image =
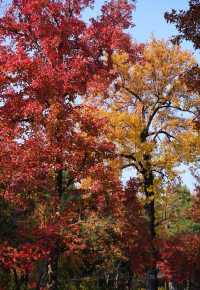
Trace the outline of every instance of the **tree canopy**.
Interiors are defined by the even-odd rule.
[[[106,1],[99,15],[86,22],[82,14],[85,9],[91,9],[95,2],[91,0],[12,0],[0,18],[0,232],[0,290],[104,290],[108,289],[129,290],[144,288],[155,290],[171,282],[182,287],[188,286],[192,290],[199,287],[199,250],[200,242],[199,187],[197,186],[194,197],[181,178],[181,165],[187,165],[198,179],[200,152],[199,119],[200,100],[198,82],[198,64],[189,52],[182,49],[180,45],[152,38],[145,44],[135,43],[126,30],[133,26],[132,14],[135,8],[134,1],[116,0]],[[182,25],[182,19],[197,7],[198,1],[190,1],[190,10],[179,15],[174,11],[166,16],[171,21],[178,21],[178,30]],[[125,168],[132,168],[133,174],[126,184],[122,182]],[[187,39],[193,40],[197,49],[196,38],[189,35]],[[186,28],[180,32],[186,33]]]

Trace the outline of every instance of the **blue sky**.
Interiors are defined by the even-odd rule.
[[[148,40],[152,33],[158,38],[162,38],[166,39],[172,36],[170,35],[176,34],[176,30],[174,26],[167,23],[164,18],[164,13],[171,10],[172,8],[177,9],[187,9],[188,5],[188,0],[138,0],[136,3],[136,10],[133,16],[136,27],[132,29],[132,35],[136,40],[140,41],[144,41],[144,42]]]

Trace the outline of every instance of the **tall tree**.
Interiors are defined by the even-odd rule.
[[[119,49],[129,50],[130,40],[123,30],[128,28],[131,24],[131,14],[133,6],[127,1],[109,1],[102,7],[101,14],[97,19],[91,19],[88,25],[83,21],[81,13],[86,8],[91,7],[94,1],[90,0],[73,1],[69,0],[17,0],[11,2],[8,8],[0,19],[0,64],[1,68],[0,91],[0,129],[1,133],[0,144],[0,171],[1,197],[11,208],[11,218],[17,230],[13,240],[1,235],[2,249],[1,264],[5,271],[9,270],[15,282],[15,289],[19,290],[31,283],[33,278],[32,271],[35,261],[44,260],[43,264],[37,272],[38,275],[35,288],[45,287],[52,290],[59,289],[58,265],[60,256],[73,250],[80,246],[79,231],[79,223],[80,213],[77,209],[77,203],[74,196],[82,193],[77,184],[91,172],[95,173],[98,184],[97,172],[106,170],[105,159],[112,155],[113,146],[105,136],[106,124],[104,119],[96,117],[93,108],[80,104],[80,100],[88,91],[96,88],[105,90],[114,77],[111,61],[106,63],[103,58],[105,52],[109,60],[114,50]]]
[[[144,208],[148,222],[148,233],[150,236],[149,248],[151,260],[151,265],[148,269],[148,289],[153,290],[157,289],[157,272],[158,250],[156,243],[157,234],[156,228],[160,221],[157,216],[156,210],[159,199],[164,198],[171,185],[172,187],[178,175],[177,166],[184,162],[190,163],[195,161],[199,138],[193,127],[193,117],[197,109],[196,105],[200,97],[189,90],[183,77],[184,73],[194,65],[194,61],[188,52],[181,51],[180,47],[171,45],[167,43],[153,39],[145,46],[143,51],[137,61],[133,63],[128,55],[122,52],[117,52],[113,54],[113,59],[114,67],[118,74],[118,78],[113,83],[109,91],[110,98],[101,99],[104,105],[109,107],[110,112],[105,113],[110,120],[112,131],[110,138],[114,139],[117,147],[117,156],[119,164],[122,168],[132,167],[141,182],[140,190],[143,195],[143,200]]]

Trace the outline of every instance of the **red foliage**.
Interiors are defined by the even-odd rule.
[[[161,260],[159,264],[160,271],[164,274],[164,276],[167,280],[172,281],[182,282],[187,280],[191,280],[194,274],[200,273],[199,263],[200,259],[200,239],[198,234],[183,234],[161,243]]]
[[[67,0],[54,1],[40,0],[13,0],[5,14],[0,19],[0,63],[1,67],[0,88],[0,114],[1,118],[0,131],[0,159],[1,169],[0,173],[1,195],[10,205],[15,215],[16,235],[16,240],[9,240],[5,242],[6,237],[2,238],[0,262],[2,266],[10,269],[31,270],[34,261],[47,258],[54,251],[55,247],[59,247],[59,251],[73,251],[84,246],[83,242],[79,239],[77,222],[79,218],[76,203],[73,199],[63,206],[63,200],[69,195],[83,193],[77,188],[70,188],[90,173],[95,172],[94,192],[99,193],[106,184],[103,180],[104,173],[109,170],[103,162],[105,158],[111,157],[114,147],[105,137],[106,125],[106,120],[98,117],[94,108],[79,104],[89,90],[99,88],[106,89],[114,77],[111,63],[109,59],[115,49],[128,49],[130,42],[129,37],[124,32],[131,24],[132,5],[125,1],[111,1],[103,6],[101,15],[96,20],[92,19],[88,25],[81,19],[81,10],[93,4],[92,0],[71,1]],[[108,62],[103,61],[103,53],[108,53]],[[101,206],[102,202],[100,196],[96,205]],[[68,174],[64,182],[63,174]]]
[[[138,185],[136,179],[131,179],[128,183],[122,196],[123,207],[122,211],[123,215],[121,216],[122,238],[122,246],[124,249],[125,253],[128,258],[130,262],[130,266],[132,273],[136,273],[140,275],[144,275],[146,270],[152,263],[150,252],[150,237],[148,234],[148,227],[147,222],[144,217],[142,205],[137,196],[138,189]]]

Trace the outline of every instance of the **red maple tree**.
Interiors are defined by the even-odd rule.
[[[104,160],[111,157],[114,147],[105,137],[106,120],[99,117],[95,108],[81,104],[88,91],[106,90],[114,76],[112,69],[111,56],[114,50],[119,49],[129,50],[130,42],[128,35],[123,32],[132,24],[131,14],[133,6],[126,1],[111,1],[102,6],[101,15],[96,19],[91,19],[88,25],[82,19],[82,10],[89,7],[93,4],[93,0],[61,0],[57,1],[49,0],[13,0],[4,14],[0,19],[0,62],[1,66],[0,89],[0,165],[1,200],[8,205],[14,230],[1,237],[1,250],[0,260],[2,268],[10,271],[14,278],[16,289],[20,290],[23,284],[36,289],[58,289],[58,261],[60,255],[81,249],[84,245],[79,235],[79,227],[80,211],[78,207],[76,197],[83,193],[83,189],[78,188],[79,181],[93,173],[94,179],[94,187],[98,193],[96,206],[101,206],[103,197],[101,187],[105,185],[99,177],[105,171],[109,180],[109,166],[105,164]],[[43,261],[42,267],[33,275],[33,270],[37,265],[36,261]],[[103,55],[107,56],[106,62]]]

